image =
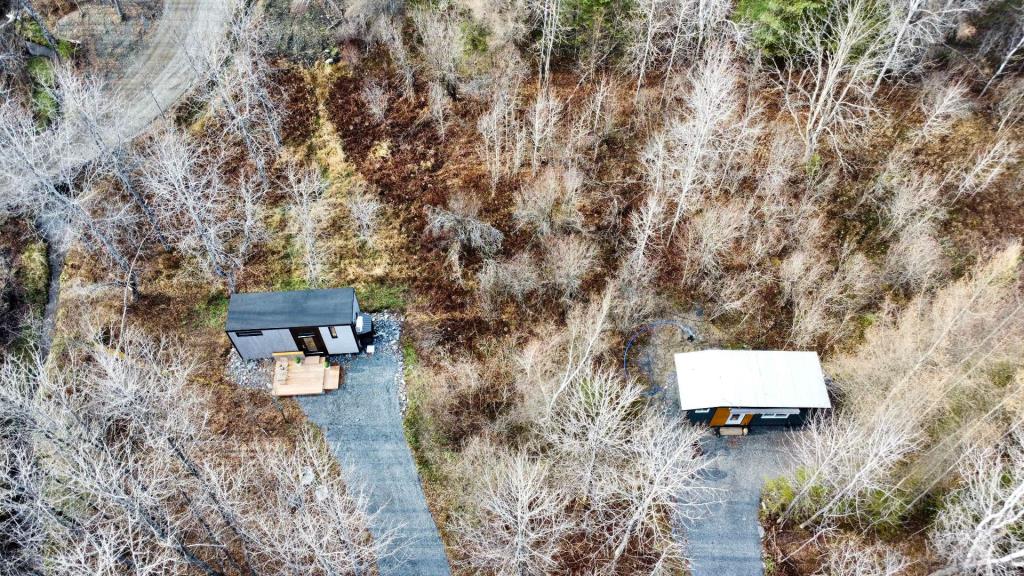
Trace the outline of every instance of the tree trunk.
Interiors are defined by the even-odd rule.
[[[57,311],[59,303],[60,280],[65,260],[66,253],[57,243],[47,239],[47,256],[49,272],[48,297],[43,318],[39,344],[39,352],[41,360],[45,363],[51,348],[54,334]]]

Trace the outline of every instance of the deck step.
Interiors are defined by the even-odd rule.
[[[329,366],[324,372],[323,390],[336,390],[340,384],[341,370],[340,366]]]

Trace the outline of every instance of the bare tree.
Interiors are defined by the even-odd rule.
[[[377,197],[374,190],[361,189],[353,191],[347,198],[345,202],[354,225],[357,237],[367,246],[372,246],[374,237],[377,227],[377,221],[379,213],[383,206]]]
[[[751,206],[740,199],[722,204],[714,204],[695,216],[688,227],[690,248],[686,257],[695,262],[697,271],[705,276],[705,283],[712,281],[723,272],[723,256],[730,251],[734,242],[742,236],[751,225]]]
[[[989,187],[1013,165],[1017,162],[1021,148],[1019,144],[1003,135],[991,146],[978,152],[968,163],[962,173],[961,181],[953,196],[953,201],[965,195],[972,195]]]
[[[704,431],[659,414],[648,414],[638,422],[629,451],[630,455],[629,466],[622,470],[615,496],[623,504],[622,513],[615,519],[609,546],[613,553],[610,570],[616,566],[632,541],[638,538],[648,547],[658,550],[665,556],[682,556],[681,551],[673,549],[677,544],[666,517],[678,522],[683,518],[693,519],[701,514],[710,498],[709,490],[699,482],[700,473],[709,464],[709,460],[700,456],[698,443]]]
[[[489,313],[495,313],[502,298],[513,298],[518,304],[523,304],[530,295],[535,293],[542,285],[537,264],[525,253],[521,253],[511,259],[502,261],[490,260],[486,261],[478,275],[478,294],[482,308]]]
[[[8,359],[0,369],[0,407],[8,417],[3,424],[5,465],[14,465],[17,473],[0,493],[6,514],[0,522],[3,540],[20,542],[18,564],[30,571],[58,570],[70,574],[168,573],[201,574],[248,573],[365,574],[377,556],[379,542],[368,537],[366,512],[356,490],[343,485],[327,447],[308,436],[301,438],[297,452],[273,446],[235,458],[243,448],[212,435],[206,424],[208,398],[189,382],[196,363],[176,346],[151,340],[128,328],[109,346],[96,339],[76,340],[68,353],[75,369],[52,373],[39,363],[21,363]]]
[[[370,538],[367,528],[373,517],[366,512],[367,503],[357,486],[347,486],[338,472],[337,464],[329,448],[322,439],[306,432],[300,439],[294,451],[280,448],[269,451],[262,463],[269,472],[269,482],[249,486],[274,512],[265,516],[248,515],[247,529],[268,546],[262,553],[268,561],[280,564],[282,572],[312,574],[366,574],[372,571],[393,538],[393,532],[378,533],[377,538]]]
[[[670,122],[662,134],[654,136],[648,145],[643,158],[649,182],[656,194],[667,193],[676,206],[670,224],[670,237],[674,235],[683,216],[692,213],[700,204],[701,196],[724,181],[744,171],[738,160],[737,150],[752,143],[758,129],[750,115],[754,109],[742,115],[735,85],[737,80],[731,51],[726,45],[720,45],[707,53],[705,58],[690,76],[691,86],[683,98],[689,112],[684,117]]]
[[[555,47],[558,43],[565,28],[562,18],[562,0],[527,0],[526,4],[540,30],[537,49],[539,53],[539,68],[538,81],[539,85],[545,85],[548,81],[550,74],[550,66]]]
[[[428,92],[427,97],[429,113],[442,139],[445,138],[448,124],[449,116],[451,112],[451,100],[447,93],[441,85],[435,82],[431,82],[428,86]]]
[[[601,80],[596,85],[572,123],[566,147],[566,158],[575,159],[581,157],[588,148],[591,160],[596,159],[600,146],[611,134],[615,125],[615,116],[616,100],[612,82],[608,76],[602,76]]]
[[[935,176],[918,172],[904,165],[901,158],[891,158],[888,166],[882,177],[882,187],[887,189],[889,198],[882,200],[881,208],[885,223],[884,233],[888,235],[895,235],[913,225],[933,223],[942,219],[945,215],[941,184]]]
[[[518,226],[528,226],[541,236],[546,236],[557,231],[578,230],[582,227],[582,215],[580,210],[583,176],[577,168],[573,167],[548,166],[536,177],[534,181],[520,190],[516,196],[516,205],[513,216]]]
[[[670,27],[672,23],[664,9],[666,5],[679,4],[663,0],[641,0],[634,5],[630,18],[626,19],[627,37],[629,41],[626,45],[626,67],[636,78],[636,98],[639,94],[645,82],[648,72],[663,55],[660,39],[666,28]]]
[[[20,214],[36,222],[54,253],[63,254],[71,242],[81,240],[113,262],[127,277],[127,282],[134,290],[135,278],[131,264],[118,244],[117,235],[133,226],[132,217],[115,198],[99,198],[93,187],[98,180],[96,172],[88,167],[82,167],[74,154],[65,154],[79,144],[79,134],[73,122],[61,123],[40,131],[26,106],[17,98],[9,97],[0,102],[0,206],[3,212]]]
[[[552,406],[550,415],[544,423],[542,433],[551,447],[574,464],[569,470],[573,478],[565,483],[573,493],[584,499],[606,505],[602,500],[609,497],[605,480],[616,475],[632,443],[636,424],[634,417],[643,400],[642,390],[635,384],[621,382],[614,373],[606,371],[587,371],[585,376],[572,384],[558,403]]]
[[[549,87],[539,93],[531,109],[531,122],[530,129],[532,142],[531,157],[531,169],[535,174],[542,158],[546,157],[549,149],[553,143],[562,110],[562,104]]]
[[[1017,574],[1024,565],[1024,538],[1018,529],[1024,516],[1024,433],[1018,424],[1008,435],[1004,441],[994,446],[978,446],[963,460],[958,471],[962,483],[945,498],[930,535],[930,539],[936,550],[948,562],[947,566],[932,573],[933,576],[973,575],[998,576]]]
[[[569,301],[578,294],[583,281],[592,274],[597,263],[597,252],[592,243],[577,234],[552,238],[547,240],[546,249],[544,254],[546,275],[564,301]]]
[[[323,202],[323,195],[327,188],[327,183],[315,168],[299,166],[293,163],[287,165],[284,173],[285,179],[284,186],[290,198],[291,226],[294,231],[294,236],[302,257],[305,281],[309,287],[319,287],[325,279],[325,255],[322,246],[324,238],[324,226],[327,219],[326,208]]]
[[[408,99],[414,95],[414,85],[415,75],[411,57],[402,37],[400,25],[396,23],[395,18],[380,18],[375,25],[376,34],[387,48],[393,63],[400,77],[403,95]]]
[[[482,139],[481,154],[491,176],[491,187],[493,191],[502,178],[515,173],[522,167],[526,141],[526,131],[519,117],[519,99],[518,94],[521,84],[521,78],[514,73],[510,76],[506,76],[494,86],[490,98],[490,106],[478,119],[477,127]]]
[[[924,121],[917,131],[914,137],[914,142],[923,142],[948,133],[953,123],[967,115],[971,106],[966,86],[959,82],[952,82],[949,78],[942,76],[931,76],[925,82],[919,105],[925,116]]]
[[[732,9],[730,3],[722,0],[644,0],[635,4],[630,16],[625,20],[626,36],[625,56],[627,69],[637,78],[636,94],[637,98],[649,72],[657,67],[663,66],[666,82],[677,72],[676,68],[683,62],[697,59],[700,51],[713,43],[722,41],[720,28]]]
[[[497,229],[479,219],[481,206],[479,201],[471,197],[461,195],[450,198],[447,209],[431,206],[427,206],[427,234],[444,239],[448,242],[448,260],[457,276],[461,275],[461,256],[464,250],[474,250],[485,256],[491,256],[499,251],[505,235]]]
[[[800,33],[792,39],[798,48],[789,59],[784,70],[779,72],[783,86],[783,104],[793,118],[804,144],[804,160],[810,160],[826,139],[838,154],[840,144],[854,131],[862,128],[873,107],[866,95],[884,56],[884,48],[878,40],[880,23],[872,15],[870,3],[862,0],[830,4],[826,16],[805,18]]]
[[[154,138],[143,166],[142,181],[152,196],[155,208],[164,228],[172,232],[178,249],[196,259],[204,271],[225,281],[229,291],[234,292],[238,273],[242,268],[254,241],[262,232],[259,215],[263,192],[262,187],[243,180],[237,187],[237,195],[232,193],[220,174],[217,153],[173,129],[166,129]]]
[[[417,9],[412,14],[412,20],[421,41],[421,47],[427,74],[444,88],[452,99],[458,96],[458,69],[463,55],[462,38],[458,22],[450,10],[440,9]]]
[[[651,252],[655,249],[659,231],[663,224],[665,210],[663,201],[657,193],[652,192],[647,195],[642,206],[630,216],[630,231],[628,240],[630,248],[629,254],[623,270],[629,275],[653,268],[651,261]]]
[[[781,518],[804,520],[803,526],[827,526],[835,521],[858,522],[868,527],[895,523],[954,470],[964,447],[983,437],[979,426],[960,426],[956,434],[934,434],[935,422],[948,422],[951,398],[969,396],[984,401],[976,409],[987,412],[1016,390],[994,389],[984,375],[989,366],[1024,350],[1024,328],[1019,317],[1022,308],[1017,294],[1020,246],[1014,243],[977,267],[972,273],[929,296],[916,296],[899,315],[885,318],[867,330],[861,348],[833,359],[828,366],[845,409],[830,419],[813,423],[799,438],[795,448],[803,471],[795,481],[796,495]]]
[[[151,227],[158,240],[166,250],[170,247],[160,228],[153,210],[133,180],[133,172],[137,170],[135,157],[127,142],[127,134],[123,118],[115,108],[102,83],[95,78],[85,78],[78,75],[68,66],[60,66],[55,69],[55,96],[61,104],[63,129],[79,135],[98,151],[98,160],[102,165],[101,169],[110,171],[118,181],[121,187],[132,199]]]
[[[723,0],[676,0],[667,4],[668,8],[668,15],[672,21],[670,36],[666,41],[668,54],[665,69],[666,82],[676,71],[676,66],[686,58],[693,59],[699,50],[707,48],[717,42],[723,41],[721,28],[723,23],[727,23],[732,6],[730,2]]]
[[[947,263],[943,256],[943,251],[932,222],[916,222],[902,230],[896,242],[891,245],[886,256],[884,278],[893,285],[915,292],[926,291],[938,285],[948,267]]]
[[[871,93],[877,92],[884,78],[889,75],[894,75],[898,78],[919,68],[922,60],[929,48],[940,44],[957,25],[960,17],[976,9],[984,3],[976,0],[943,0],[939,1],[919,0],[889,0],[884,3],[884,23],[879,33],[880,46],[885,55],[880,61]]]
[[[459,523],[456,527],[460,542],[459,546],[465,554],[467,567],[475,571],[485,571],[500,574],[547,574],[557,566],[557,556],[561,547],[561,538],[567,534],[573,525],[565,512],[567,501],[565,492],[553,478],[548,463],[530,458],[527,454],[498,453],[492,455],[487,467],[479,471],[482,477],[477,481],[474,496],[477,505],[473,517]]]
[[[222,118],[226,135],[240,138],[264,186],[269,186],[268,164],[282,145],[280,130],[281,114],[273,92],[275,86],[267,60],[267,43],[262,17],[257,9],[250,7],[239,7],[231,21],[230,36],[232,43],[223,63],[213,62],[208,70],[211,77],[211,103],[215,112]]]
[[[1015,35],[1015,39],[1011,40],[996,70],[986,84],[983,89],[981,94],[984,95],[992,85],[1004,72],[1008,65],[1010,65],[1021,49],[1024,49],[1024,18],[1021,18],[1019,11],[1016,20],[1017,31]]]
[[[1001,87],[999,98],[996,108],[1000,121],[998,126],[997,133],[1002,133],[1009,128],[1018,124],[1024,116],[1024,79],[1020,78],[1008,81]]]
[[[863,254],[855,253],[842,254],[832,261],[820,247],[809,243],[791,253],[783,262],[780,272],[783,296],[794,304],[793,322],[790,337],[792,342],[798,345],[806,345],[826,335],[829,341],[835,341],[849,330],[851,321],[875,289],[876,272]]]

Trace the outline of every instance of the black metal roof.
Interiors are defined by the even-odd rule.
[[[230,297],[226,327],[227,331],[339,325],[351,325],[353,317],[353,303],[355,296],[353,287],[328,289],[236,294]]]

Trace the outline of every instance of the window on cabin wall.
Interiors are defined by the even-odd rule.
[[[337,336],[337,331],[335,326],[330,326],[329,329],[330,336],[335,339],[339,336]]]
[[[262,330],[242,330],[237,332],[236,330],[235,335],[239,337],[247,337],[262,336]]]

